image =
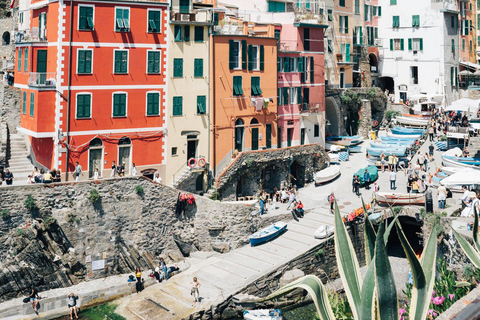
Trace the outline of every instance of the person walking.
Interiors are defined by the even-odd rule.
[[[6,185],[12,185],[14,177],[12,172],[8,169],[7,168],[3,175],[3,180],[5,181]]]
[[[398,170],[398,159],[396,155],[393,155],[393,161],[392,159],[393,167],[396,173]]]
[[[390,153],[388,157],[388,170],[391,171],[393,166],[393,157],[391,153]]]
[[[433,142],[434,140],[434,124],[431,126],[430,127],[428,132],[429,134],[430,142]]]
[[[382,172],[386,171],[384,170],[385,164],[386,163],[385,160],[385,154],[382,152],[380,156],[380,160],[381,168]]]
[[[391,190],[395,190],[396,188],[396,172],[392,170],[391,170],[389,179],[390,181],[390,188]]]
[[[199,288],[201,285],[198,281],[197,277],[193,277],[193,281],[191,283],[192,287],[191,290],[191,294],[194,298],[194,302],[199,302]]]
[[[117,170],[117,168],[115,162],[116,161],[112,161],[111,169],[112,169],[110,176],[111,177],[115,177]]]
[[[418,180],[413,180],[411,184],[412,192],[416,194],[420,193],[419,192],[420,187],[419,184]]]
[[[73,315],[75,315],[75,319],[79,319],[77,312],[77,305],[78,295],[73,293],[71,293],[67,296],[69,311],[70,309],[70,318],[71,320],[73,319]]]
[[[427,172],[429,167],[429,155],[426,153],[425,152],[424,159],[424,171]]]
[[[438,202],[439,209],[445,209],[446,198],[447,196],[447,191],[445,186],[441,185],[442,186],[439,186],[437,190]]]
[[[355,192],[357,196],[360,196],[360,191],[359,193],[360,185],[360,180],[358,175],[355,175],[355,182],[354,180],[355,188]]]
[[[434,146],[432,142],[428,148],[429,148],[429,155],[432,157],[434,154]]]
[[[329,196],[328,201],[329,199],[330,209],[330,213],[333,214],[334,214],[334,205],[335,199],[334,192],[332,192]]]
[[[138,173],[135,163],[132,163],[131,174],[131,176],[137,176],[138,174]]]
[[[265,212],[265,204],[266,200],[265,191],[263,190],[261,190],[259,198],[260,211],[260,215],[263,215]]]
[[[80,181],[80,176],[83,175],[82,170],[82,168],[78,161],[77,160],[75,169],[74,173],[75,177],[75,181],[78,182]]]
[[[364,185],[366,190],[369,190],[370,189],[369,184],[370,186],[370,178],[371,180],[370,174],[369,174],[367,169],[365,169],[364,176]]]

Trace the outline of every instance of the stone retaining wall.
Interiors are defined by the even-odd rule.
[[[6,123],[5,123],[0,120],[0,172],[4,171],[3,170],[7,165],[7,156],[8,136],[8,132]]]
[[[21,95],[20,89],[15,88],[8,85],[2,81],[0,81],[0,119],[3,119],[8,126],[10,133],[17,133],[17,128],[20,124]]]

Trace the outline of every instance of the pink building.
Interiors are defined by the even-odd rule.
[[[381,7],[378,3],[378,0],[370,0],[368,4],[365,4],[364,10],[365,30],[363,31],[360,29],[363,27],[356,27],[356,33],[354,33],[354,45],[366,45],[368,49],[370,69],[372,80],[371,86],[375,86],[378,85],[378,62],[379,52],[378,48],[381,44],[379,43],[378,36],[378,20],[381,15]],[[364,36],[362,38],[358,38],[359,34]],[[358,33],[358,28],[361,30]]]
[[[317,24],[296,23],[292,24],[285,24],[276,27],[275,34],[279,40],[278,63],[278,145],[282,147],[324,142],[325,95],[324,58],[324,29],[328,26]]]

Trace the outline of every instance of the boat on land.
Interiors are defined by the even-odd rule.
[[[459,172],[473,171],[474,173],[475,169],[470,168],[466,167],[449,167],[445,166],[447,167],[441,167],[440,171],[448,175],[452,175]]]
[[[360,184],[363,185],[365,181],[364,180],[364,175],[366,169],[369,174],[370,174],[370,182],[371,182],[375,181],[378,177],[378,169],[376,166],[370,165],[365,168],[360,169],[354,174],[358,176],[359,176]]]
[[[402,116],[406,117],[410,117],[420,119],[430,119],[431,117],[431,115],[427,114],[414,114],[402,113]]]
[[[480,171],[474,171],[476,172],[468,171],[464,171],[462,172],[458,172],[441,180],[440,184],[452,190],[459,191],[462,189],[462,185],[471,186],[473,191],[477,186],[480,185]]]
[[[250,244],[253,246],[266,242],[278,236],[287,229],[287,223],[282,221],[279,221],[257,232],[250,236],[249,237]]]
[[[425,129],[414,128],[410,128],[402,127],[396,126],[398,127],[393,127],[391,130],[392,133],[404,135],[407,134],[419,134],[423,135],[425,133]]]
[[[388,132],[387,135],[388,137],[399,138],[407,138],[416,140],[421,138],[422,135],[418,134],[397,134],[390,132]]]
[[[383,204],[396,205],[420,205],[425,203],[425,194],[415,193],[406,193],[384,192],[376,192],[376,199],[379,203]]]
[[[329,151],[337,152],[345,148],[345,146],[342,146],[329,143],[325,143],[325,149]]]
[[[283,318],[281,310],[277,309],[260,309],[258,310],[248,310],[244,311],[243,316],[244,320],[283,320]]]
[[[444,155],[442,155],[442,159],[444,160],[446,159],[469,165],[480,166],[480,158],[466,157],[459,157]]]
[[[389,143],[374,142],[370,143],[370,145],[371,148],[379,149],[383,149],[396,148],[403,147],[407,148],[411,147],[411,144],[401,144],[403,143],[396,144],[395,142]]]
[[[421,126],[426,126],[428,125],[429,119],[424,119],[422,118],[412,117],[398,116],[395,118],[397,122],[404,125]]]
[[[402,146],[397,146],[399,147],[392,147],[383,149],[377,148],[367,148],[367,150],[368,154],[372,156],[379,157],[383,153],[387,156],[391,154],[397,156],[397,157],[402,156],[404,156],[406,152],[406,147]]]
[[[323,223],[314,233],[314,238],[319,239],[324,239],[330,236],[334,233],[334,226],[328,225],[324,225]]]
[[[340,159],[339,161],[339,154],[337,153],[333,153],[329,152],[328,154],[330,161],[330,163],[339,163]]]
[[[331,144],[346,146],[355,145],[359,144],[363,142],[363,138],[359,136],[328,136],[330,137],[326,137],[326,141]]]
[[[480,170],[480,167],[475,165],[459,162],[454,159],[444,158],[442,156],[442,163],[444,166],[460,168],[469,168],[473,170]]]
[[[395,137],[384,136],[380,137],[382,141],[398,141],[409,142],[414,143],[416,139],[417,138],[413,138]]]
[[[336,165],[338,166],[333,165],[326,168],[320,171],[316,172],[314,176],[314,180],[316,185],[323,183],[325,183],[333,180],[340,175],[340,166]]]
[[[362,147],[359,145],[351,145],[347,147],[344,147],[351,153],[361,153],[362,151]]]

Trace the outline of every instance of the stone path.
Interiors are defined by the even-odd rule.
[[[33,169],[33,165],[28,157],[28,153],[26,148],[25,143],[24,137],[18,134],[10,134],[11,156],[9,160],[9,170],[13,173],[14,177],[13,185],[27,185],[26,181],[28,176],[32,173]]]
[[[193,266],[186,271],[161,284],[151,286],[139,294],[122,298],[117,312],[129,319],[164,319],[182,319],[199,310],[208,310],[213,305],[219,304],[231,295],[259,278],[307,251],[324,240],[318,240],[313,237],[315,230],[322,224],[333,225],[333,216],[324,211],[323,213],[314,212],[308,213],[299,222],[293,221],[288,222],[288,230],[276,239],[265,244],[254,247],[248,246],[237,249],[225,254],[212,257]],[[195,276],[201,284],[200,291],[201,303],[194,303],[190,294],[191,282]]]

